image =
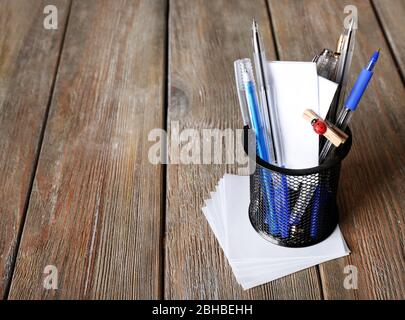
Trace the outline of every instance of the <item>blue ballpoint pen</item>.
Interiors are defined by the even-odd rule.
[[[242,113],[246,113],[242,110],[247,109],[249,115],[249,119],[245,119],[244,122],[250,122],[251,126],[255,134],[257,143],[257,152],[260,158],[266,162],[270,162],[270,156],[266,138],[259,107],[253,73],[253,67],[250,59],[235,60],[235,73]],[[271,175],[264,171],[262,176],[264,187],[265,198],[269,212],[265,213],[269,215],[268,223],[270,228],[270,232],[275,235],[279,234],[278,223],[274,217],[274,189],[271,180]]]
[[[374,52],[366,68],[363,69],[359,75],[354,86],[347,99],[344,106],[339,114],[335,125],[344,131],[350,121],[354,111],[355,111],[373,75],[373,70],[379,57],[380,49],[378,51]],[[328,140],[324,146],[321,152],[320,157],[320,162],[323,162],[327,157],[332,145]]]
[[[320,200],[321,190],[319,185],[318,185],[315,190],[313,200],[313,204],[311,212],[310,229],[310,236],[315,239],[316,239],[318,235],[319,225],[319,214],[320,204],[321,198]]]

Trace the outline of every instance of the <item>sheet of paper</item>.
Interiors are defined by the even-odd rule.
[[[221,188],[218,188],[217,192],[211,194],[213,198],[205,201],[210,214],[207,218],[213,221],[213,227],[219,240],[224,244],[224,233],[222,221],[218,217],[223,215],[222,208],[219,203],[223,197],[221,195]],[[224,199],[227,203],[232,202],[232,195],[239,189],[247,190],[249,181],[247,177],[241,177],[229,175],[226,175],[224,179],[223,187],[227,186],[227,190],[229,190]],[[240,261],[241,265],[253,262],[267,260],[262,255],[254,259],[246,259],[245,257]],[[297,259],[301,259],[302,257],[289,256],[279,257],[275,257],[267,258],[271,264],[274,260]],[[234,221],[237,216],[233,210],[228,215],[224,214],[231,219],[225,221],[228,225]],[[330,238],[335,239],[342,239],[341,233],[338,227],[337,228]],[[282,248],[271,244],[263,238],[259,236],[260,241],[265,244],[266,248],[270,245],[271,247]],[[298,252],[306,248],[284,248],[294,252]],[[249,201],[249,196],[247,195],[239,197],[239,201],[246,197],[245,202]],[[249,220],[248,226],[250,226],[249,231],[253,230],[254,235],[258,234],[251,227]],[[238,262],[235,258],[233,261]],[[248,213],[246,208],[246,210],[246,216]],[[344,248],[342,241],[342,247]]]
[[[317,259],[312,257],[306,258],[279,258],[275,257],[274,259],[259,259],[249,260],[241,262],[236,262],[232,264],[232,268],[236,271],[240,270],[241,272],[245,272],[245,270],[251,269],[255,272],[259,271],[260,267],[265,268],[271,267],[273,270],[276,265],[282,268],[291,264],[295,260],[299,262],[311,262]],[[202,210],[209,224],[226,256],[228,257],[227,252],[224,248],[224,236],[223,231],[217,224],[215,216],[220,214],[215,206],[215,202],[212,198],[205,201],[206,205]]]
[[[248,177],[242,177],[227,175],[225,177],[223,186],[226,186],[229,191],[227,194],[226,201],[229,204],[232,200],[230,195],[234,194],[239,189],[247,191],[249,182]],[[290,261],[296,259],[302,259],[303,257],[297,254],[298,255],[289,255],[265,257],[261,255],[252,259],[246,259],[246,257],[241,258],[240,261],[236,258],[231,260],[236,263],[240,262],[240,266],[254,264],[260,261],[267,261],[271,264],[278,260],[281,261],[285,260]],[[210,210],[210,214],[213,212],[212,216],[208,216],[207,219],[218,221],[213,223],[216,225],[212,228],[216,230],[216,236],[221,243],[224,243],[224,236],[223,229],[219,227],[218,218],[214,216],[219,216],[221,209],[217,210],[218,205],[218,201],[211,199],[206,201],[207,206]],[[315,248],[320,245],[304,248],[283,248],[270,243],[258,235],[257,234],[250,225],[250,221],[247,221],[248,228],[247,229],[252,232],[256,240],[256,235],[258,236],[260,241],[266,249],[270,248],[287,249],[282,251],[290,251],[294,253],[298,253],[303,250],[309,251],[308,248]],[[346,251],[342,241],[342,237],[339,228],[337,228],[330,238],[333,242],[334,239],[340,240],[341,248]],[[231,218],[227,223],[229,224],[236,220],[238,216],[234,210],[227,216]],[[220,197],[218,193],[213,193],[213,198],[218,200]],[[243,200],[244,196],[236,196],[239,197],[239,201]],[[316,253],[315,259],[322,254]],[[329,252],[323,256],[330,256]],[[312,257],[305,256],[305,258],[310,258]],[[246,215],[248,214],[246,208]]]
[[[248,289],[255,286],[265,283],[284,276],[307,268],[317,264],[343,256],[334,254],[329,256],[314,258],[304,258],[294,261],[290,260],[284,261],[274,261],[271,263],[263,261],[264,263],[256,262],[249,268],[237,268],[235,264],[231,265],[235,276],[244,289]],[[215,210],[214,202],[208,201],[209,207],[202,208],[207,217],[207,220],[212,220],[208,217],[214,215],[208,208]]]
[[[226,212],[227,214],[227,210],[226,197],[225,199],[226,193],[225,178],[227,175],[226,173],[220,182],[219,187],[221,191],[220,194],[221,206],[222,204],[221,211],[221,217],[223,222],[224,228],[224,246],[227,250],[228,248],[228,230],[227,217]]]
[[[245,290],[261,285],[280,278],[294,273],[311,267],[330,260],[335,258],[320,258],[318,262],[314,262],[301,265],[292,265],[289,267],[283,268],[283,270],[276,271],[265,276],[261,278],[257,278],[253,277],[250,281],[246,281],[249,279],[244,279],[238,278],[238,282],[242,285],[243,289]],[[344,254],[336,257],[337,258],[348,255]]]
[[[224,233],[224,226],[223,221],[221,216],[220,207],[220,201],[219,196],[221,195],[217,192],[213,193],[212,193],[211,197],[212,201],[212,208],[210,208],[213,213],[215,222],[219,233],[221,233],[222,241],[223,243]]]
[[[321,118],[325,119],[329,110],[330,106],[332,102],[338,86],[338,84],[320,76],[318,76],[318,84],[319,90],[318,88],[319,102],[319,113],[318,113]]]
[[[350,253],[338,227],[331,236],[320,244],[306,248],[287,248],[274,245],[259,236],[258,240],[251,235],[258,235],[252,228],[243,228],[237,229],[239,242],[237,251],[240,251],[240,256],[236,259],[230,259],[236,255],[231,255],[224,243],[228,241],[228,247],[234,250],[235,246],[234,233],[235,221],[241,220],[243,224],[250,226],[250,221],[245,219],[248,215],[249,191],[249,177],[244,177],[225,175],[218,184],[214,192],[210,193],[211,198],[205,201],[205,206],[202,210],[208,222],[227,258],[230,263],[233,272],[238,282],[244,289],[248,289],[324,262],[344,256]],[[262,252],[257,252],[257,256],[246,255],[244,250],[257,246],[260,240],[262,246]],[[322,244],[326,244],[330,250],[322,250]],[[240,246],[240,242],[247,242],[247,247]],[[228,229],[228,235],[224,232]],[[255,238],[255,242],[250,241]]]
[[[303,112],[309,108],[319,113],[318,75],[315,62],[299,62],[275,61],[267,63],[267,68],[271,98],[271,104],[272,108],[277,108],[280,135],[279,136],[283,152],[284,166],[291,169],[299,169],[310,168],[318,165],[319,143],[319,137],[314,133],[312,128],[303,118]]]
[[[302,248],[288,248],[275,245],[262,238],[252,227],[248,216],[249,194],[249,178],[230,175],[224,177],[226,193],[227,215],[233,217],[227,220],[228,230],[228,245],[227,249],[230,261],[236,261],[252,259],[271,259],[275,257],[282,258],[316,257],[329,255],[331,251],[341,253],[345,253],[339,229],[336,229],[330,237],[324,241],[313,246]]]

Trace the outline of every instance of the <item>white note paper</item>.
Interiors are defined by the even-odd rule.
[[[283,164],[286,168],[295,169],[301,169],[314,167],[318,165],[319,143],[319,137],[313,131],[312,127],[307,122],[303,121],[303,114],[306,109],[312,109],[316,112],[319,112],[319,102],[318,77],[315,63],[311,62],[294,62],[276,61],[267,63],[268,78],[271,95],[271,108],[277,108],[279,127],[279,138],[283,152]]]
[[[249,190],[249,178],[230,175],[225,175],[218,184],[215,191],[211,193],[211,199],[205,201],[205,206],[202,210],[208,222],[227,258],[238,281],[244,289],[248,289],[324,262],[344,256],[350,253],[338,227],[329,238],[319,244],[305,248],[288,248],[276,246],[264,239],[252,228],[248,216]]]

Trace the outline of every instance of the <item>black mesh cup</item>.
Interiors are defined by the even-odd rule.
[[[304,247],[316,244],[327,238],[336,228],[339,218],[338,209],[336,199],[338,188],[341,164],[342,160],[346,157],[351,148],[352,140],[350,129],[346,129],[349,137],[345,143],[334,151],[333,157],[316,167],[302,170],[288,169],[275,166],[264,161],[256,155],[256,165],[254,173],[250,177],[250,194],[249,217],[253,228],[265,239],[278,245],[289,247]],[[248,148],[248,128],[245,128],[244,135],[245,152]]]

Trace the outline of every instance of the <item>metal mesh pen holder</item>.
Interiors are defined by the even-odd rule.
[[[333,153],[333,157],[317,167],[301,170],[292,170],[271,165],[256,156],[256,170],[250,177],[250,195],[249,216],[252,226],[265,239],[278,245],[289,247],[306,247],[320,242],[328,237],[335,229],[339,219],[339,215],[336,200],[340,173],[341,163],[350,150],[352,143],[351,129],[346,129],[349,136],[347,141]],[[247,141],[247,130],[245,130],[245,150]]]

